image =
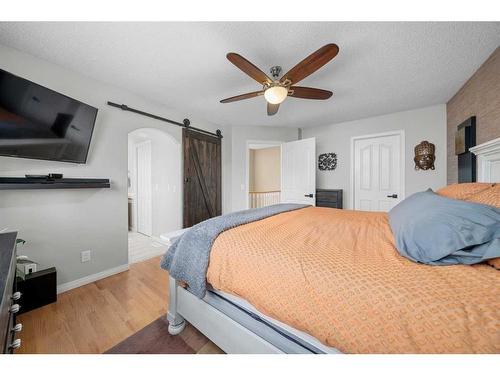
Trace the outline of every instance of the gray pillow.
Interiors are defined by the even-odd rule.
[[[430,190],[414,194],[401,202],[389,212],[389,221],[395,240],[397,248],[400,254],[414,261],[434,265],[472,264],[479,263],[491,258],[500,257],[500,209],[492,206],[446,198],[438,195]]]

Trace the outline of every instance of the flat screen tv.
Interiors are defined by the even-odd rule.
[[[0,69],[0,156],[6,156],[80,163],[86,162],[88,152],[98,109]]]

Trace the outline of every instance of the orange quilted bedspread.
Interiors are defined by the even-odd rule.
[[[487,265],[430,266],[415,263],[399,255],[396,250],[386,214],[311,207],[278,215],[232,229],[221,234],[213,245],[207,277],[209,283],[215,288],[244,298],[262,312],[289,325],[312,335],[327,345],[349,353],[500,353],[500,272]]]

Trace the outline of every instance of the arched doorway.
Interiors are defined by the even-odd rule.
[[[182,229],[182,181],[181,158],[181,144],[169,134],[158,129],[150,128],[140,128],[128,133],[128,198],[129,220],[129,264],[150,258],[164,252],[164,246],[160,238],[162,234]]]

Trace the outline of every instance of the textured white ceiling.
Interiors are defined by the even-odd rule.
[[[358,22],[306,23],[167,23],[0,23],[0,43],[16,48],[107,83],[117,86],[162,103],[190,116],[194,115],[214,123],[225,125],[263,125],[305,127],[335,123],[443,103],[448,100],[500,44],[500,23],[362,23]],[[267,117],[264,97],[220,105],[219,99],[259,89],[259,85],[226,60],[226,52],[238,52],[266,72],[272,65],[281,65],[285,72],[313,51],[331,41],[340,46],[339,55],[320,70],[302,81],[301,85],[332,90],[335,96],[325,102],[289,98],[282,104],[278,115]]]

